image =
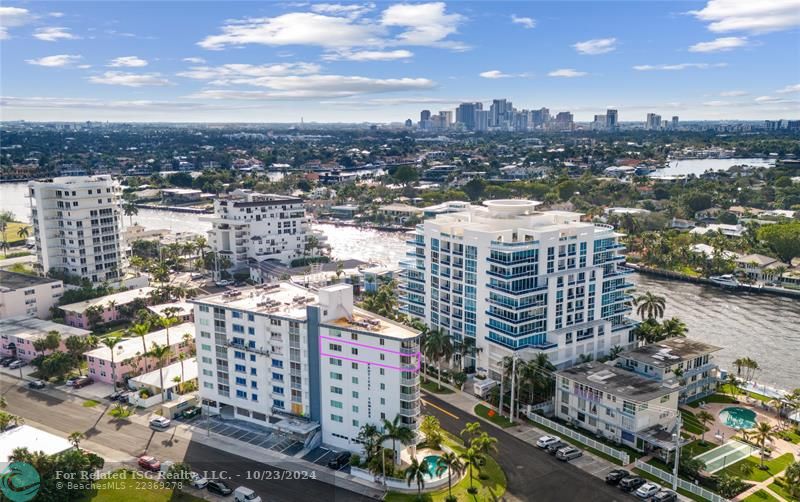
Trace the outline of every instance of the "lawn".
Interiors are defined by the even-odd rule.
[[[760,464],[758,457],[751,456],[733,464],[716,473],[718,475],[724,473],[741,477],[743,480],[759,482],[764,481],[786,469],[786,468],[793,460],[793,456],[790,452],[771,460],[766,461],[767,470],[762,470],[759,468]],[[752,471],[749,475],[745,475],[740,468],[746,463],[752,464]]]
[[[789,493],[785,484],[785,480],[781,477],[774,481],[769,485],[769,489],[776,493],[788,501],[793,500]]]
[[[443,385],[439,390],[437,382],[433,379],[429,380],[429,381],[421,383],[421,387],[425,390],[432,393],[437,394],[451,394],[455,392],[453,390]]]
[[[32,253],[28,251],[10,251],[8,254],[0,253],[0,260],[5,259],[15,258],[19,257],[30,256]]]
[[[82,406],[85,407],[89,408],[97,406],[101,402],[90,399],[88,399],[82,403]]]
[[[468,471],[461,481],[454,483],[452,493],[460,501],[481,502],[491,500],[500,500],[505,492],[507,483],[506,477],[501,467],[492,457],[488,456],[479,476],[477,472],[473,470],[473,483],[478,490],[476,494],[470,494],[468,490],[470,481]],[[409,502],[416,501],[416,493],[389,492],[384,500],[388,502]],[[443,502],[448,495],[448,487],[443,488],[429,493],[423,493],[423,500],[433,502]],[[457,453],[461,453],[465,450],[462,443],[455,436],[445,433],[445,443]],[[412,488],[416,486],[412,483]]]
[[[734,403],[734,399],[730,396],[717,393],[703,398],[688,404],[691,408],[698,408],[701,402],[712,403]]]
[[[96,483],[100,486],[94,495],[83,500],[84,502],[202,502],[201,498],[169,488],[155,488],[149,487],[157,481],[147,478],[131,476],[132,471],[122,470],[114,473],[113,479],[108,479],[104,482]],[[137,481],[149,488],[137,487]]]
[[[796,444],[800,443],[800,434],[798,430],[790,429],[778,433],[778,436],[785,440],[790,442]]]
[[[508,419],[504,417],[499,415],[496,411],[481,404],[475,406],[474,410],[477,415],[501,427],[506,428],[510,427],[515,424]]]
[[[706,431],[708,431],[708,428],[704,427],[702,423],[698,420],[694,414],[686,410],[681,410],[681,413],[683,421],[683,429],[691,433],[697,434],[701,434]]]
[[[682,454],[688,454],[692,458],[700,455],[717,447],[718,445],[708,441],[704,443],[700,440],[696,440],[682,447]]]
[[[763,501],[770,502],[774,501],[775,502],[779,502],[778,499],[771,495],[765,490],[760,490],[749,496],[744,499],[745,502],[756,502]]]
[[[773,398],[760,394],[754,392],[746,391],[742,389],[738,389],[736,393],[738,395],[747,395],[750,397],[763,402],[768,402],[773,400]],[[725,394],[731,394],[732,390],[729,384],[724,384],[720,386],[719,391]]]
[[[24,223],[16,222],[9,222],[6,229],[4,233],[4,239],[0,239],[0,240],[4,240],[11,246],[25,242],[25,238],[20,238],[18,234],[19,230],[23,227],[27,227],[31,237],[33,234],[33,230],[30,225]]]

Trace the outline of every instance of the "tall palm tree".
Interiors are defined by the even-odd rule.
[[[479,466],[483,458],[481,454],[474,448],[470,447],[461,454],[461,458],[464,462],[468,469],[470,481],[470,492],[474,492],[473,481],[473,468]]]
[[[458,476],[463,472],[464,464],[455,452],[445,452],[438,459],[435,469],[435,473],[437,477],[442,475],[446,469],[448,476],[448,499],[452,499],[452,478],[454,474]]]
[[[399,441],[405,445],[410,444],[414,439],[414,431],[401,423],[400,422],[400,416],[396,415],[392,422],[386,419],[382,419],[383,431],[381,439],[381,443],[386,440],[392,440],[393,462],[397,464],[397,457],[396,442]]]
[[[177,317],[174,317],[174,313],[178,310],[172,306],[168,308],[164,309],[164,317],[159,318],[159,323],[161,327],[165,329],[166,333],[166,342],[167,346],[171,346],[169,336],[169,327],[176,325],[179,321]]]
[[[634,304],[637,308],[636,312],[643,319],[652,319],[663,318],[666,301],[664,297],[656,295],[650,292],[644,294],[639,296],[634,299]]]
[[[795,461],[786,468],[783,478],[790,495],[796,499],[800,500],[800,461]]]
[[[464,428],[460,432],[460,436],[467,436],[465,443],[468,447],[472,445],[473,440],[480,435],[481,431],[481,424],[477,421],[473,422],[467,422]]]
[[[705,444],[704,436],[707,429],[705,426],[707,423],[711,423],[715,421],[715,417],[705,410],[701,410],[696,416],[698,420],[703,424],[703,430],[701,436],[701,443]]]
[[[422,347],[422,351],[425,357],[425,365],[426,373],[428,373],[428,369],[431,365],[436,363],[438,359],[441,345],[445,336],[444,331],[438,328],[427,330],[425,335]]]
[[[133,226],[132,219],[133,216],[138,214],[138,209],[133,200],[126,200],[122,205],[122,209],[125,215],[129,217],[130,225]],[[135,200],[135,194],[133,197]]]
[[[405,469],[405,476],[408,486],[410,486],[412,481],[416,483],[418,490],[417,500],[421,500],[421,490],[424,486],[425,482],[425,477],[429,471],[429,466],[426,460],[419,461],[417,458],[412,458],[410,465]]]
[[[686,324],[677,317],[671,317],[673,318],[663,321],[662,326],[662,336],[666,338],[686,337],[687,328]]]
[[[29,236],[29,227],[24,225],[18,229],[17,234],[20,239],[27,239]],[[785,266],[784,268],[784,273],[785,271]]]
[[[169,358],[171,351],[170,345],[159,345],[155,342],[153,342],[152,347],[148,354],[153,357],[158,361],[158,365],[160,376],[160,383],[162,399],[162,402],[166,402],[163,375],[163,368],[165,360]]]
[[[73,446],[77,450],[79,450],[79,446],[81,441],[86,438],[85,434],[81,432],[77,431],[70,434],[69,433],[68,440]]]
[[[760,447],[760,469],[765,470],[766,468],[764,463],[766,443],[775,437],[775,430],[773,426],[766,422],[758,422],[752,437]]]
[[[118,336],[113,336],[102,339],[102,344],[109,348],[111,353],[112,376],[113,386],[115,389],[117,385],[116,373],[115,354],[114,348],[122,341],[122,338]]]
[[[185,380],[184,371],[184,361],[186,358],[186,354],[182,352],[178,354],[178,358],[180,363],[181,374],[180,377],[180,381],[181,385]]]
[[[483,431],[479,436],[472,441],[471,447],[475,448],[479,454],[483,455],[487,455],[493,452],[497,451],[496,443],[497,445],[498,440],[487,433]]]
[[[187,332],[183,334],[182,339],[185,346],[189,348],[189,355],[194,356],[196,352],[195,346],[194,344],[195,340],[192,334]]]
[[[140,337],[141,338],[143,350],[142,353],[146,357],[143,357],[144,371],[146,372],[148,369],[147,359],[146,355],[148,351],[146,345],[146,336],[149,332],[150,328],[150,324],[146,322],[135,324],[128,329],[129,334]]]

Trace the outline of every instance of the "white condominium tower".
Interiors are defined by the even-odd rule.
[[[473,206],[462,212],[440,215],[417,226],[410,244],[409,260],[403,262],[402,311],[421,319],[432,328],[439,328],[450,334],[456,343],[475,346],[474,357],[468,357],[464,365],[487,369],[496,380],[500,362],[504,356],[517,356],[527,361],[544,352],[555,366],[565,367],[577,362],[581,355],[597,357],[615,346],[632,347],[635,341],[630,331],[636,324],[625,316],[630,311],[628,290],[633,286],[625,277],[633,271],[622,266],[624,257],[618,253],[623,248],[611,226],[582,222],[578,213],[559,211],[536,211],[537,202],[524,200],[485,201],[484,207]]]
[[[277,260],[288,266],[293,259],[302,257],[305,251],[306,239],[309,234],[309,223],[302,200],[296,197],[258,193],[247,190],[238,190],[214,201],[214,217],[203,218],[212,223],[212,228],[209,232],[209,244],[212,249],[229,258],[234,270],[247,268],[251,260],[258,262],[269,260]]]
[[[29,190],[38,262],[43,273],[53,271],[89,280],[93,283],[114,282],[120,279],[125,265],[124,256],[121,250],[121,231],[122,223],[120,203],[121,186],[108,175],[61,177],[46,181],[29,181]]]
[[[384,418],[391,421],[398,415],[402,423],[416,431],[420,414],[419,391],[419,333],[404,326],[354,307],[352,286],[343,284],[326,287],[315,293],[286,282],[228,291],[194,300],[199,384],[203,403],[214,413],[262,424],[273,423],[284,417],[302,417],[311,431],[321,428],[323,444],[359,452],[361,446],[357,439],[360,428],[369,423],[380,427]]]

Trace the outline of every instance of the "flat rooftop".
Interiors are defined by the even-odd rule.
[[[678,388],[666,388],[659,382],[638,375],[632,372],[597,362],[592,362],[575,366],[557,372],[557,374],[591,387],[632,401],[646,402],[674,392],[678,392]]]
[[[71,449],[73,446],[67,439],[33,427],[32,426],[23,424],[0,433],[0,464],[5,464],[16,448],[27,448],[32,452],[42,451],[47,455],[54,455]]]
[[[86,336],[92,333],[88,330],[83,329],[36,318],[23,316],[9,318],[0,320],[0,335],[7,336],[11,336],[31,341],[43,338],[51,331],[57,331],[63,339],[72,336]]]
[[[276,284],[239,288],[190,300],[190,303],[218,306],[224,308],[278,316],[302,320],[306,319],[306,305],[316,303],[318,299],[316,294],[301,287],[287,282],[281,282]]]
[[[353,313],[351,318],[344,317],[322,323],[325,326],[378,335],[399,340],[416,338],[419,334],[419,332],[399,323],[397,323],[357,307],[353,309]]]
[[[59,308],[65,311],[81,314],[89,307],[94,306],[105,308],[110,301],[114,301],[116,306],[124,305],[132,301],[137,298],[145,297],[156,288],[149,287],[136,288],[113,294],[76,303],[60,306]]]
[[[719,351],[722,348],[695,340],[686,338],[672,338],[660,342],[643,346],[624,353],[622,357],[628,358],[657,367],[666,367],[681,362],[694,359],[701,356]]]
[[[0,270],[0,292],[12,291],[14,290],[27,288],[40,285],[61,282],[60,280],[18,273],[5,270]]]
[[[114,348],[114,360],[118,363],[121,361],[132,358],[143,353],[143,343],[141,338],[137,336],[136,337],[126,338],[120,341]],[[193,322],[188,322],[169,327],[169,338],[171,346],[182,342],[184,334],[189,333],[194,340],[195,336],[195,326]],[[165,345],[167,341],[167,329],[161,329],[145,335],[144,340],[144,345],[149,351],[154,343],[161,345]],[[108,361],[111,361],[111,349],[105,346],[101,346],[84,354],[85,357],[92,357]]]

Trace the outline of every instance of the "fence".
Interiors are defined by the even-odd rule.
[[[628,453],[611,447],[601,442],[597,441],[555,422],[535,413],[531,413],[527,415],[529,419],[539,424],[543,425],[587,446],[621,461],[623,465],[628,465],[631,461]]]
[[[678,483],[678,487],[711,502],[725,502],[729,500],[717,494],[685,480],[679,478]],[[640,469],[645,472],[652,475],[665,482],[671,489],[673,481],[673,475],[637,459],[635,464],[636,468]]]

